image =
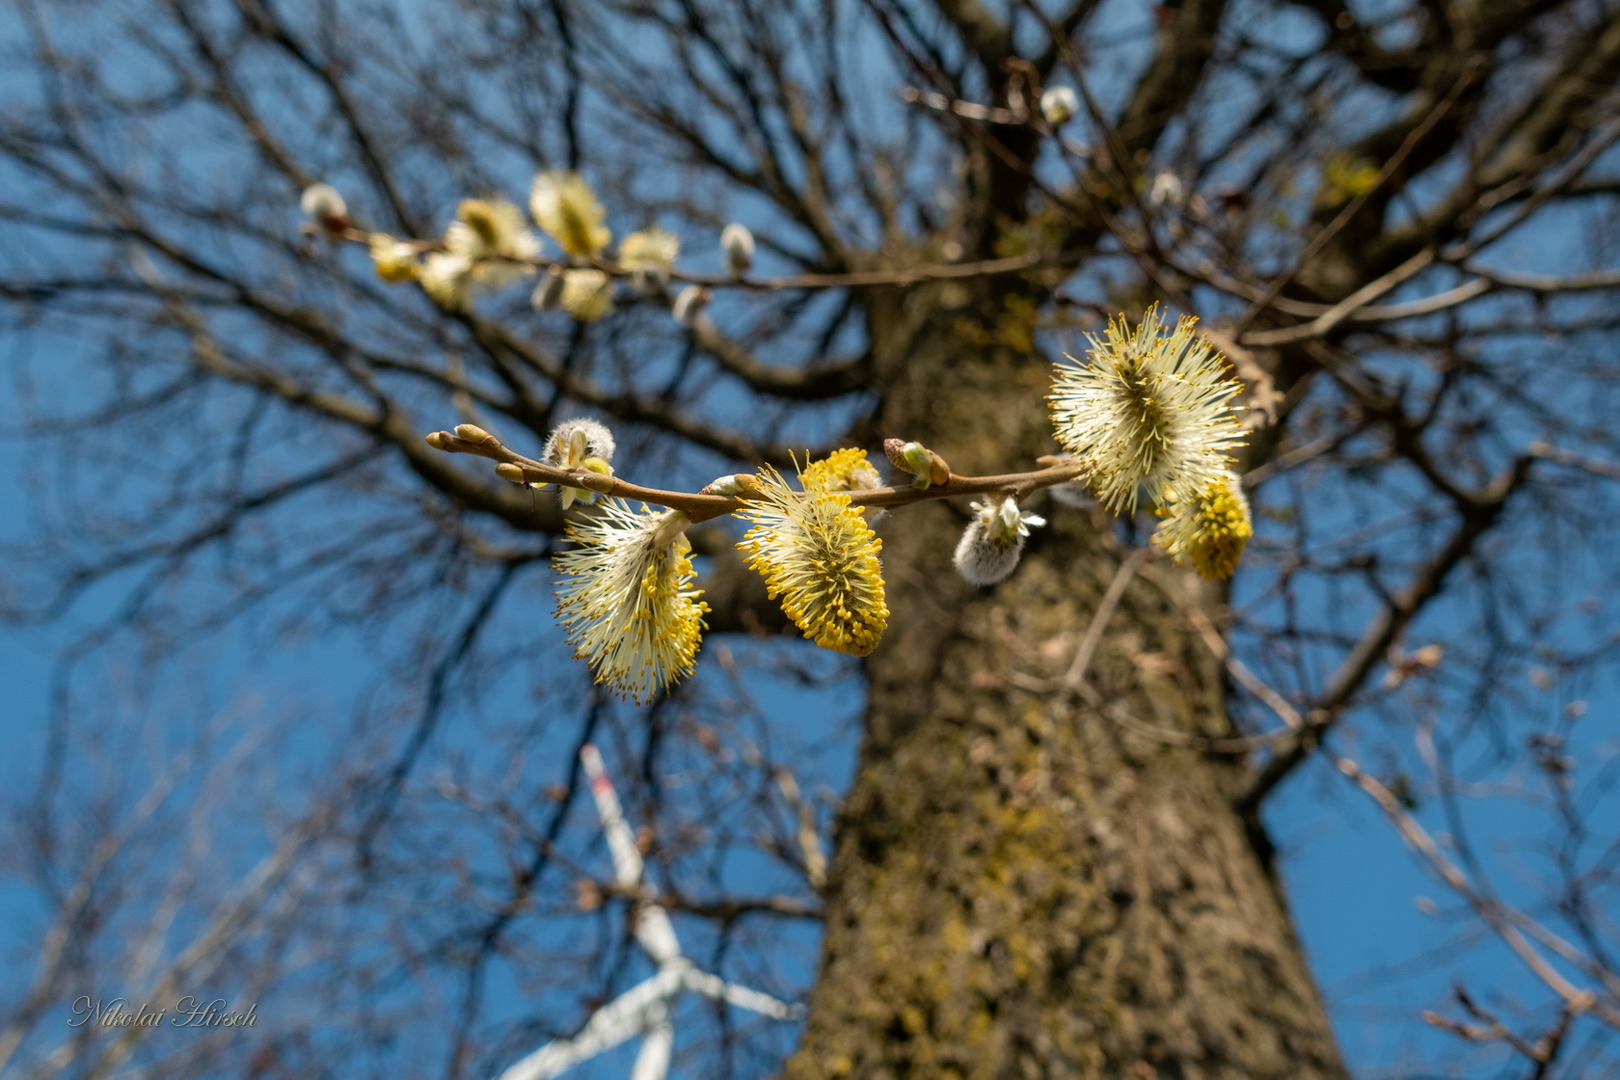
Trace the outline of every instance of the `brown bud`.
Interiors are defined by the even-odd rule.
[[[936,452],[930,451],[930,479],[933,485],[942,485],[948,482],[951,476],[951,470],[943,458]]]
[[[445,450],[447,445],[446,441],[448,437],[448,433],[441,431],[436,431],[430,433],[425,436],[425,440],[431,447],[441,450]]]
[[[306,188],[301,195],[300,205],[307,218],[325,230],[331,238],[338,238],[350,226],[345,199],[335,188],[325,183],[315,183]]]

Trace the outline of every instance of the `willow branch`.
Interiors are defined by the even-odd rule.
[[[430,446],[447,453],[463,453],[484,457],[516,468],[511,478],[534,484],[555,484],[677,509],[696,523],[745,509],[750,504],[747,496],[736,497],[655,489],[583,469],[561,469],[514,452],[490,434],[479,440],[466,440],[449,431],[436,431],[425,437]],[[1035,471],[978,477],[951,475],[947,481],[924,489],[888,487],[846,492],[852,505],[891,508],[931,500],[978,494],[1004,493],[1020,500],[1035,491],[1078,478],[1079,464],[1056,458],[1041,458],[1042,468]]]
[[[1359,309],[1366,307],[1371,301],[1395,288],[1402,282],[1418,273],[1435,260],[1435,251],[1431,248],[1424,248],[1400,265],[1359,289],[1308,324],[1278,330],[1249,332],[1241,338],[1245,345],[1272,346],[1324,335]]]
[[[1483,73],[1483,65],[1477,57],[1469,62],[1444,99],[1418,124],[1409,132],[1396,152],[1384,164],[1370,186],[1351,200],[1338,215],[1309,242],[1290,268],[1274,277],[1258,299],[1252,302],[1238,320],[1234,335],[1240,338],[1254,320],[1298,274],[1300,270],[1326,246],[1382,188],[1387,181],[1399,170],[1418,145],[1451,110],[1463,94]]]
[[[1532,456],[1570,466],[1598,475],[1620,480],[1620,465],[1599,459],[1586,457],[1563,450],[1544,442],[1537,442],[1530,445],[1529,452]]]
[[[1018,273],[1035,270],[1072,268],[1080,256],[1075,252],[1052,254],[1040,251],[1033,251],[1020,255],[961,263],[926,264],[903,269],[889,269],[835,273],[814,273],[769,277],[754,277],[687,273],[674,268],[670,273],[670,280],[714,288],[729,288],[758,292],[798,289],[826,289],[885,286],[902,287],[935,280],[950,280]],[[504,258],[497,260],[532,267],[540,271],[577,269],[576,264],[566,259],[537,257],[529,259]],[[629,277],[631,272],[616,261],[596,257],[590,261],[594,267],[614,277]],[[342,234],[343,239],[368,245],[371,233],[351,227]],[[442,250],[444,245],[438,240],[408,240],[418,252]]]
[[[788,400],[819,400],[850,392],[861,387],[869,357],[867,353],[810,361],[791,368],[776,367],[762,362],[741,344],[726,336],[708,318],[700,318],[690,331],[692,342],[714,359],[723,370],[741,380],[752,390]]]
[[[1422,854],[1436,872],[1498,935],[1540,980],[1561,998],[1572,1013],[1592,1013],[1607,1024],[1620,1026],[1620,1011],[1599,1000],[1594,991],[1574,986],[1544,957],[1539,953],[1506,916],[1504,906],[1476,888],[1463,871],[1442,852],[1433,838],[1401,804],[1397,798],[1386,786],[1367,774],[1350,758],[1339,758],[1336,763],[1338,769],[1378,803],[1408,844]]]
[[[1441,591],[1446,579],[1456,567],[1473,554],[1477,541],[1498,522],[1512,496],[1521,489],[1529,474],[1532,457],[1520,457],[1484,494],[1462,493],[1465,499],[1458,503],[1462,519],[1446,546],[1431,559],[1404,591],[1392,597],[1372,620],[1325,690],[1304,714],[1304,726],[1289,730],[1270,760],[1257,771],[1250,788],[1237,799],[1239,807],[1252,810],[1321,743],[1351,705],[1352,699],[1396,638]]]
[[[1383,306],[1363,306],[1363,301],[1392,288],[1402,280],[1433,261],[1433,250],[1426,248],[1407,262],[1328,310],[1311,323],[1277,330],[1248,332],[1242,339],[1245,345],[1274,346],[1324,336],[1342,321],[1389,321],[1431,314],[1501,290],[1553,293],[1596,291],[1620,288],[1620,269],[1565,276],[1529,274],[1469,266],[1469,271],[1479,276],[1445,292],[1421,299]]]

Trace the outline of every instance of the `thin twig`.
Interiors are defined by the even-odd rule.
[[[1251,322],[1271,303],[1306,264],[1330,242],[1401,167],[1423,139],[1453,107],[1465,89],[1472,85],[1484,69],[1483,58],[1474,56],[1447,95],[1418,126],[1408,133],[1401,145],[1380,170],[1371,185],[1348,203],[1345,207],[1305,248],[1289,269],[1277,275],[1243,313],[1232,332],[1240,338]]]
[[[950,112],[963,118],[981,120],[990,123],[1009,125],[1021,125],[1027,123],[1030,118],[1027,112],[1021,114],[1009,109],[983,105],[952,98],[947,95],[908,86],[899,90],[899,98],[907,103],[920,105],[937,111]]]
[[[1077,691],[1084,683],[1087,670],[1108,623],[1129,584],[1148,557],[1151,549],[1140,547],[1133,550],[1119,566],[1094,614],[1063,681],[1066,688]]]
[[[1445,855],[1431,836],[1404,807],[1393,793],[1375,778],[1367,774],[1352,759],[1341,757],[1336,762],[1338,769],[1378,803],[1409,845],[1422,854],[1441,877],[1498,935],[1540,980],[1557,994],[1572,1012],[1593,1014],[1612,1026],[1620,1027],[1620,1011],[1599,1001],[1593,991],[1575,987],[1534,947],[1505,915],[1499,902],[1478,892],[1462,870]]]
[[[1325,335],[1356,311],[1426,268],[1436,259],[1433,248],[1426,247],[1398,266],[1353,293],[1308,324],[1276,330],[1251,332],[1242,337],[1243,344],[1257,346],[1273,346]]]
[[[1297,731],[1304,726],[1304,718],[1282,695],[1259,678],[1231,653],[1230,647],[1203,611],[1194,605],[1185,605],[1184,611],[1213,655],[1224,664],[1226,668],[1238,682],[1268,706],[1291,729]]]
[[[1620,479],[1620,464],[1581,456],[1558,448],[1544,442],[1533,443],[1528,451],[1532,456],[1574,467],[1594,474],[1616,479]]]

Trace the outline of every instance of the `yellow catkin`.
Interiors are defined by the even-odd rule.
[[[619,250],[619,261],[625,269],[655,277],[661,280],[668,275],[679,252],[679,239],[673,234],[660,228],[655,227],[629,234],[622,240]]]
[[[614,304],[613,280],[603,271],[592,269],[571,269],[565,272],[561,304],[571,317],[582,322],[595,322],[613,311]]]
[[[447,251],[470,262],[480,284],[497,288],[535,271],[530,263],[540,252],[539,240],[528,229],[521,210],[507,199],[464,199],[458,206],[457,218],[447,229],[444,240]]]
[[[759,474],[759,497],[741,516],[755,525],[737,546],[749,557],[749,566],[763,575],[770,597],[781,599],[783,610],[808,638],[823,648],[859,656],[868,655],[878,643],[887,624],[888,611],[878,555],[881,544],[847,494],[814,490],[800,477],[807,491],[803,496],[791,490],[777,471],[767,465]]]
[[[1253,531],[1249,507],[1239,478],[1228,471],[1192,498],[1174,500],[1154,537],[1154,541],[1169,552],[1178,565],[1190,567],[1201,577],[1211,580],[1227,579],[1234,573]]]
[[[586,258],[596,255],[611,241],[612,234],[605,224],[606,212],[596,199],[591,187],[578,173],[564,170],[552,170],[536,175],[531,192],[531,211],[535,220],[568,254],[577,258]]]
[[[800,474],[800,483],[805,491],[831,492],[868,489],[881,486],[881,477],[870,463],[864,450],[851,448],[836,450],[825,459],[807,465]]]
[[[474,265],[465,257],[448,252],[430,252],[419,268],[418,277],[422,289],[443,308],[453,311],[466,311],[471,301]]]
[[[368,246],[378,278],[390,283],[397,283],[414,279],[417,275],[417,255],[414,246],[385,233],[373,233],[368,239]]]

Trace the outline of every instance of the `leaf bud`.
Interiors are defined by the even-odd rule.
[[[733,497],[745,494],[756,494],[759,490],[758,484],[753,474],[738,473],[719,477],[700,490],[700,494],[716,495]]]
[[[898,469],[915,477],[914,486],[920,490],[948,482],[951,474],[948,465],[942,457],[919,442],[909,442],[898,439],[887,439],[884,444],[884,450],[891,463]]]

